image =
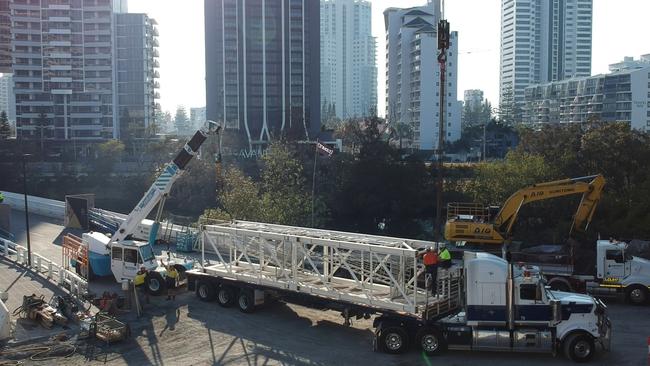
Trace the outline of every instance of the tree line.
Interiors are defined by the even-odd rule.
[[[597,236],[627,238],[650,238],[650,176],[647,167],[650,160],[650,137],[648,133],[632,130],[626,123],[592,123],[588,124],[552,125],[537,129],[519,127],[520,143],[504,159],[467,165],[448,164],[442,173],[445,178],[444,202],[478,202],[488,206],[500,206],[513,192],[532,184],[567,178],[603,174],[608,182],[585,240],[594,240]],[[371,119],[353,126],[342,125],[338,132],[349,134],[344,150],[331,157],[317,157],[315,191],[313,203],[316,219],[314,225],[321,228],[423,239],[432,239],[435,204],[434,182],[438,173],[431,163],[415,157],[404,156],[395,142],[385,138],[377,120]],[[231,163],[218,178],[214,206],[204,212],[204,218],[251,220],[310,227],[312,175],[314,167],[314,149],[281,141],[273,144],[251,175]],[[562,243],[567,239],[573,215],[581,197],[575,196],[539,202],[523,207],[514,230],[514,239],[537,244]]]

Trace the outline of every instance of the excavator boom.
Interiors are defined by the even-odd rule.
[[[464,241],[473,243],[502,244],[509,238],[514,224],[522,206],[532,202],[577,194],[583,194],[580,204],[574,217],[571,233],[575,231],[584,232],[587,228],[593,216],[596,206],[600,199],[606,181],[602,175],[584,177],[561,180],[537,184],[521,189],[509,197],[490,223],[488,210],[479,205],[471,204],[450,204],[448,208],[448,218],[445,228],[445,239],[453,241]]]

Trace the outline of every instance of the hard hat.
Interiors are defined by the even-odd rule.
[[[169,262],[168,260],[168,266],[174,266],[176,264],[174,260],[170,260]]]

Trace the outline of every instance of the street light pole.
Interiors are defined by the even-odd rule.
[[[31,258],[31,249],[30,234],[29,217],[28,204],[27,189],[26,166],[26,159],[31,155],[27,154],[23,154],[22,157],[23,184],[24,198],[25,220],[26,229],[27,247],[28,261],[28,265],[30,268],[32,263]]]

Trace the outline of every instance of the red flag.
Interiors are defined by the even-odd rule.
[[[331,156],[334,152],[334,150],[327,147],[319,142],[317,142],[316,147],[318,152],[324,155]]]

